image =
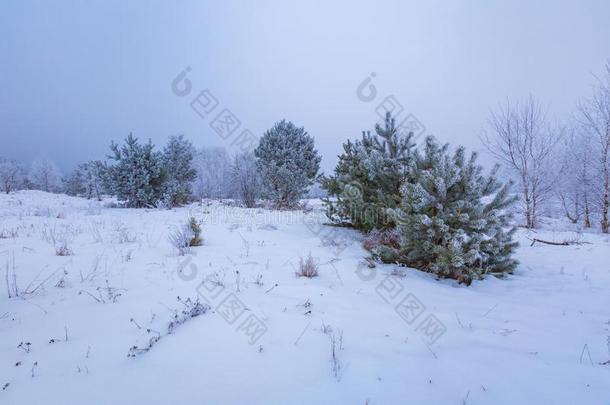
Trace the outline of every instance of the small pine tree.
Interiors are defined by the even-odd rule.
[[[397,207],[400,202],[400,187],[408,170],[414,146],[412,133],[402,135],[390,113],[387,112],[383,126],[376,123],[374,135],[363,131],[362,139],[353,142],[349,140],[343,145],[344,153],[340,155],[334,175],[322,179],[322,188],[328,192],[328,197],[324,201],[329,219],[337,223],[348,223],[355,228],[366,232],[376,229],[390,228],[394,225],[391,217],[387,215],[387,209]]]
[[[193,182],[196,178],[197,173],[193,167],[192,163],[195,151],[191,142],[185,139],[183,135],[170,137],[168,143],[165,147],[163,153],[163,169],[165,173],[165,181],[163,187],[163,200],[170,206],[175,206],[185,204],[188,202],[192,194],[191,187]]]
[[[511,256],[517,244],[512,238],[516,228],[509,226],[510,215],[506,209],[516,200],[509,195],[510,184],[502,184],[496,179],[497,165],[488,177],[482,174],[482,167],[476,164],[476,153],[466,158],[464,148],[460,147],[453,154],[449,153],[447,144],[440,146],[433,137],[427,137],[423,153],[416,153],[409,175],[402,187],[402,202],[400,208],[392,210],[400,237],[400,249],[395,259],[410,266],[433,273],[442,278],[452,278],[467,284],[487,274],[499,275],[512,272],[518,263]]]
[[[163,190],[164,174],[162,167],[162,156],[160,152],[154,151],[154,146],[150,141],[145,144],[140,144],[137,138],[130,133],[125,140],[125,144],[120,147],[113,142],[110,147],[113,154],[108,157],[117,163],[108,167],[106,180],[110,189],[119,199],[125,201],[126,207],[148,207],[153,206],[162,199]]]
[[[63,185],[63,189],[66,194],[72,196],[79,196],[84,194],[85,190],[83,174],[82,165],[79,165],[76,169],[71,172],[68,176],[62,179]]]
[[[307,193],[308,189],[314,182],[318,173],[321,159],[314,147],[314,139],[302,128],[297,127],[291,122],[283,120],[276,124],[264,134],[254,152],[257,159],[257,167],[261,177],[264,196],[270,199],[277,208],[287,208],[292,206]]]
[[[68,177],[63,179],[65,193],[69,195],[86,197],[87,199],[94,198],[101,200],[103,188],[105,165],[100,161],[91,161],[89,162],[80,164]]]
[[[189,241],[189,246],[194,247],[203,245],[203,241],[201,235],[202,230],[201,227],[201,223],[194,218],[195,217],[190,217],[189,221],[188,226],[191,232],[192,236]]]

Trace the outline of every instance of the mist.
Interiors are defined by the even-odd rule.
[[[206,89],[218,100],[218,111],[226,108],[241,122],[238,131],[247,129],[258,136],[284,117],[303,127],[315,138],[325,172],[332,171],[343,142],[373,128],[380,119],[377,109],[381,103],[391,101],[404,118],[415,119],[423,133],[479,151],[479,136],[486,124],[490,110],[505,100],[535,95],[558,120],[566,119],[584,96],[609,56],[610,2],[519,1],[501,4],[478,1],[441,2],[381,1],[293,2],[267,1],[199,2],[144,2],[102,1],[84,2],[4,1],[0,6],[0,135],[3,155],[28,163],[38,157],[50,157],[65,171],[86,160],[106,157],[111,140],[120,141],[130,133],[161,146],[171,134],[183,134],[197,146],[230,146],[230,141],[219,136],[209,125],[214,116],[201,118],[188,104],[198,92]],[[191,97],[178,97],[172,90],[172,81],[186,69],[194,90]]]

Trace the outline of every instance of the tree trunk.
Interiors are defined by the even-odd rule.
[[[604,187],[603,208],[601,226],[602,233],[609,233],[609,223],[608,212],[610,204],[610,198],[609,194],[610,190],[610,176],[608,164],[608,148],[607,146],[604,152],[603,166],[604,182]]]
[[[591,228],[590,211],[588,197],[586,193],[585,192],[584,199],[584,205],[585,203],[584,210],[584,224],[585,228]]]

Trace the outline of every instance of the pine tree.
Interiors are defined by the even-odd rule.
[[[314,182],[318,173],[321,159],[314,147],[314,139],[307,133],[303,127],[297,127],[291,122],[283,120],[276,124],[264,134],[254,152],[257,159],[257,167],[261,177],[264,196],[270,199],[277,208],[287,208],[292,206],[307,193],[308,189]]]
[[[195,179],[197,174],[192,164],[195,151],[191,142],[185,139],[183,135],[170,137],[168,143],[165,147],[163,153],[163,167],[165,174],[165,181],[163,187],[163,199],[170,207],[187,203],[192,194],[192,183]]]
[[[343,145],[344,153],[340,155],[334,175],[322,179],[322,186],[328,193],[328,198],[324,199],[327,210],[327,216],[335,223],[347,223],[356,228],[367,232],[376,229],[390,228],[394,226],[392,218],[387,215],[387,209],[397,207],[400,202],[400,187],[408,170],[414,146],[412,132],[404,136],[395,125],[395,120],[388,111],[383,124],[375,124],[375,134],[363,132],[362,139],[354,142],[349,140]]]
[[[467,284],[487,274],[498,275],[512,271],[518,263],[511,256],[517,244],[513,241],[514,227],[509,227],[510,214],[505,210],[516,200],[509,196],[510,183],[504,185],[496,179],[497,165],[488,176],[483,175],[474,153],[467,159],[464,148],[460,147],[451,155],[447,144],[440,146],[433,137],[428,137],[425,142],[424,150],[415,154],[414,162],[402,187],[402,200],[400,208],[392,210],[400,237],[400,250],[397,255],[397,260],[410,266],[433,273],[442,278],[452,278]]]
[[[84,179],[84,175],[81,164],[66,177],[62,179],[63,185],[63,189],[66,194],[72,196],[79,196],[85,193]]]
[[[100,161],[90,161],[78,165],[76,169],[66,178],[62,180],[64,184],[64,190],[66,194],[70,195],[87,197],[87,199],[94,198],[101,200],[103,188],[105,165]]]
[[[108,167],[106,180],[111,191],[121,200],[125,201],[126,207],[148,207],[153,206],[163,198],[163,192],[164,172],[162,168],[162,156],[160,152],[154,151],[154,146],[150,141],[145,144],[140,144],[137,138],[130,133],[125,140],[125,144],[120,147],[113,142],[110,148],[113,153],[109,158],[115,161],[114,165]]]

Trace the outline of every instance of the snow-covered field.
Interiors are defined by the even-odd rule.
[[[467,287],[448,281],[438,281],[426,273],[379,264],[370,270],[358,232],[318,225],[325,219],[316,201],[312,213],[235,208],[215,201],[173,210],[118,209],[81,199],[32,191],[0,196],[0,249],[2,272],[0,296],[0,404],[246,403],[251,404],[321,403],[378,404],[610,404],[610,258],[609,237],[592,233],[579,236],[585,244],[566,246],[530,245],[529,237],[553,240],[575,239],[575,232],[561,232],[561,223],[532,235],[519,230],[518,272],[504,280],[490,278]],[[167,236],[192,215],[203,221],[204,245],[178,257]],[[309,279],[295,276],[301,258],[310,252],[319,264],[320,277]],[[56,248],[64,243],[73,255],[56,256]],[[212,307],[192,307],[187,299]],[[206,313],[189,318],[198,308]],[[179,324],[168,333],[169,323]]]

